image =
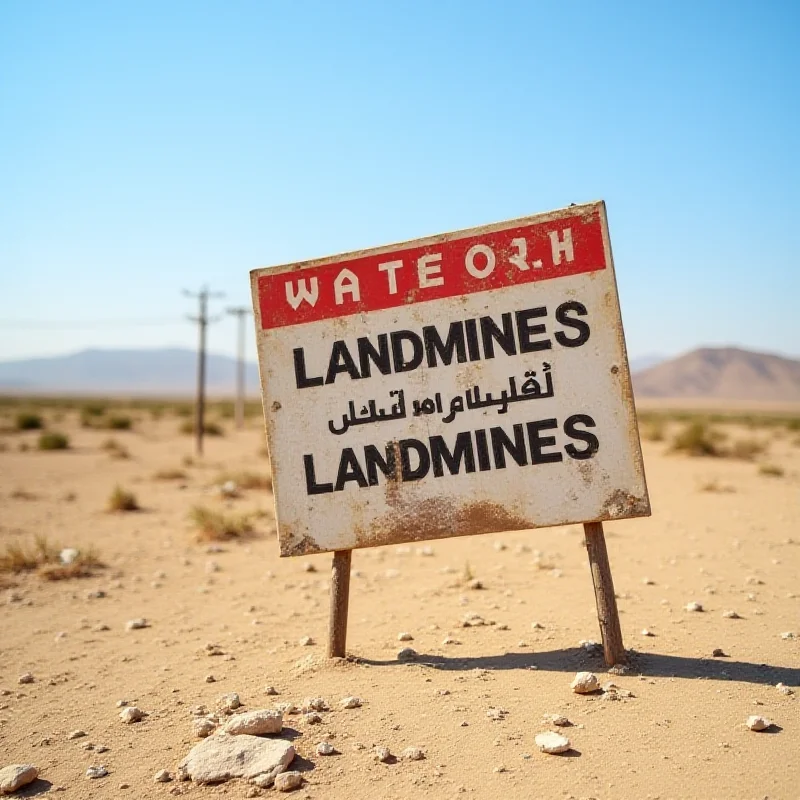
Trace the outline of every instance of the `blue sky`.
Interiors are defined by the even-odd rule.
[[[228,294],[213,307],[248,303],[249,269],[511,218],[596,199],[606,200],[630,355],[673,354],[701,345],[733,344],[800,357],[800,89],[800,5],[792,2],[416,2],[72,1],[3,0],[0,12],[0,360],[63,353],[87,347],[194,346],[195,330],[182,316],[195,310],[180,290],[207,284]],[[211,350],[234,352],[234,322],[229,318],[210,329]]]

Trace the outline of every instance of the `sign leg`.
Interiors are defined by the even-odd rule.
[[[627,658],[623,643],[612,578],[602,524],[601,522],[584,523],[585,541],[592,575],[599,623],[605,659],[607,666],[627,663]]]
[[[350,575],[352,550],[334,551],[332,564],[331,589],[330,601],[331,601],[329,626],[328,657],[345,657],[346,646]]]

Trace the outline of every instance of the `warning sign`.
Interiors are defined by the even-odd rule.
[[[595,202],[541,215],[364,251],[253,271],[251,277],[268,444],[271,454],[281,553],[286,556],[436,538],[650,515],[604,206]]]

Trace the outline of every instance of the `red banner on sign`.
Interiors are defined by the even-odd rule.
[[[276,272],[258,277],[258,292],[262,329],[266,330],[480,292],[606,269],[606,261],[599,212],[565,217],[544,223],[530,224],[440,240],[422,246],[411,243],[393,250],[343,258],[339,261]]]

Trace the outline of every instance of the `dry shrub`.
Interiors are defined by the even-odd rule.
[[[247,471],[240,471],[238,472],[225,472],[220,474],[215,480],[215,484],[221,485],[231,481],[236,484],[237,488],[243,490],[272,490],[272,476],[268,473],[259,473]]]
[[[10,497],[14,499],[30,501],[36,500],[38,499],[38,495],[34,493],[27,490],[18,488],[14,490],[10,493]]]
[[[110,495],[107,505],[108,512],[125,512],[136,511],[140,509],[138,503],[134,494],[117,485]]]
[[[681,452],[691,456],[700,456],[719,457],[724,455],[721,444],[724,439],[724,435],[708,426],[705,422],[697,420],[691,422],[673,438],[671,452]]]
[[[204,422],[203,430],[205,435],[212,436],[224,436],[224,429],[218,423],[211,421]],[[186,420],[179,426],[179,433],[189,435],[195,433],[195,424],[193,420]]]
[[[665,441],[666,425],[664,421],[665,420],[657,419],[642,426],[642,438],[649,441],[658,442]]]
[[[754,439],[744,439],[735,441],[731,446],[727,452],[728,456],[735,459],[750,461],[754,460],[756,456],[761,454],[766,450],[766,445],[761,441]]]
[[[174,468],[168,468],[157,471],[153,476],[154,480],[162,480],[166,481],[179,480],[184,480],[188,477],[186,472],[180,469]]]
[[[34,571],[47,580],[58,580],[91,576],[94,570],[103,566],[95,550],[91,548],[80,552],[70,564],[63,564],[60,560],[60,553],[63,548],[53,544],[44,536],[36,536],[32,545],[13,543],[7,544],[4,551],[0,554],[0,573],[11,573],[18,574],[23,572]]]
[[[771,477],[783,477],[785,474],[785,470],[780,466],[772,464],[761,464],[758,471],[760,475]]]
[[[107,451],[112,458],[121,459],[130,459],[130,453],[126,447],[113,438],[107,438],[101,445],[101,449]]]
[[[27,412],[22,412],[17,415],[15,425],[17,430],[23,431],[28,430],[38,430],[44,427],[43,418],[38,414]]]
[[[722,484],[715,478],[702,483],[699,487],[699,491],[711,493],[735,493],[736,491],[735,487]]]
[[[65,434],[57,432],[45,432],[40,435],[38,442],[38,449],[45,451],[64,450],[69,448],[69,439]]]
[[[252,535],[254,531],[249,515],[229,515],[200,506],[196,506],[191,509],[190,519],[197,531],[197,537],[199,541],[217,541],[246,538]]]

